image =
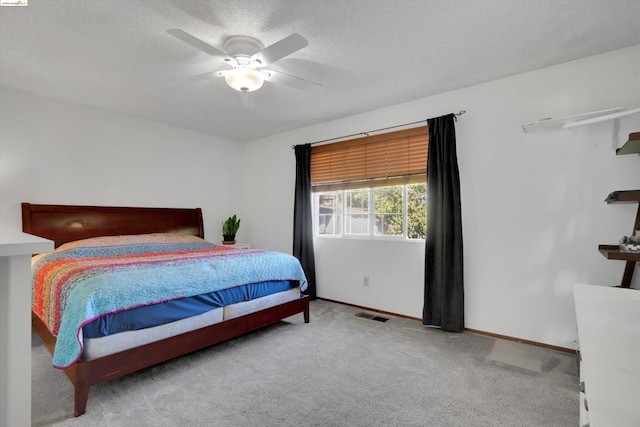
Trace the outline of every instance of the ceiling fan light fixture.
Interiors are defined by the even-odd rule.
[[[249,68],[236,68],[227,72],[226,72],[224,76],[227,84],[232,88],[241,92],[251,92],[261,88],[264,82],[264,77],[259,71]]]

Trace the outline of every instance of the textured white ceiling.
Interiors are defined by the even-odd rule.
[[[28,7],[0,7],[0,85],[180,126],[239,141],[249,141],[296,128],[439,93],[640,43],[640,0],[216,0],[28,0]],[[170,28],[179,28],[222,50],[227,36],[246,35],[259,39],[266,47],[296,31],[309,40],[309,46],[275,63],[270,68],[323,84],[317,89],[307,92],[267,82],[255,95],[253,108],[241,108],[239,93],[227,87],[223,79],[211,75],[195,77],[213,70],[226,69],[223,63],[165,33]]]

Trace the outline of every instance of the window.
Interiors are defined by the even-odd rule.
[[[332,193],[327,193],[317,194],[315,200],[315,205],[317,208],[315,224],[316,232],[320,234],[337,235],[341,234],[342,226],[342,199],[343,195],[336,192]]]
[[[314,227],[316,235],[339,237],[382,238],[393,239],[424,239],[426,234],[426,165],[428,142],[428,127],[420,127],[406,130],[313,147],[311,154],[311,180],[314,193]]]
[[[369,205],[369,192],[366,190],[358,190],[344,191],[345,206],[344,209],[344,218],[345,228],[344,233],[352,235],[369,235],[369,214],[370,210]]]
[[[374,201],[374,216],[375,224],[374,235],[398,236],[403,234],[404,226],[404,215],[403,210],[405,204],[403,198],[404,188],[401,186],[395,186],[391,187],[383,187],[373,189]]]
[[[402,239],[424,239],[426,232],[426,184],[428,128],[421,127],[313,147],[311,151],[311,177],[312,189],[315,193],[314,202],[314,225],[316,234],[325,236]]]
[[[407,186],[407,218],[408,222],[407,227],[407,237],[410,239],[425,239],[426,235],[426,211],[427,207],[426,198],[426,191],[427,185],[424,183]]]
[[[314,199],[315,214],[314,219],[316,235],[339,237],[405,239],[424,239],[426,234],[426,183],[414,184],[353,190],[340,190],[329,192],[316,193]]]

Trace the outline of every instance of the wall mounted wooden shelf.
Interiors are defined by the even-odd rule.
[[[599,245],[599,251],[608,259],[616,260],[631,261],[640,262],[640,252],[627,252],[621,251],[618,245]]]
[[[640,202],[640,190],[628,190],[624,191],[615,191],[609,194],[605,200],[608,203],[625,203]]]
[[[624,143],[622,147],[618,148],[616,151],[616,155],[635,154],[640,154],[640,132],[629,133],[629,139]]]
[[[640,252],[625,252],[621,251],[618,245],[599,245],[599,250],[607,259],[627,261],[620,286],[626,288],[630,288],[631,283],[635,269],[636,263],[640,262]],[[605,200],[608,204],[615,203],[638,203],[638,207],[635,220],[634,227],[631,234],[640,229],[640,190],[628,190],[626,191],[615,191],[609,194]]]

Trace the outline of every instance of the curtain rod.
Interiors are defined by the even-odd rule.
[[[361,135],[365,136],[369,136],[369,133],[372,133],[406,126],[416,124],[427,122],[428,119],[422,120],[388,127],[362,132],[356,133],[328,139],[316,141],[309,143],[312,145],[319,144],[340,139]],[[466,110],[462,110],[457,113],[454,113],[455,118],[456,122],[458,117],[466,113]],[[295,148],[295,145],[292,145],[291,148]]]

